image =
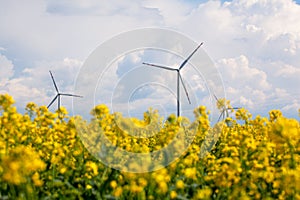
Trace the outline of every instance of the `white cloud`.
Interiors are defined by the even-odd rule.
[[[0,54],[0,72],[1,70],[0,77],[0,86],[5,84],[6,80],[7,81],[13,76],[14,72],[12,60],[11,62],[10,60],[6,58],[6,56]]]
[[[283,107],[282,110],[286,112],[292,112],[296,113],[299,108],[300,110],[300,104],[299,102],[295,100],[296,101],[291,102],[291,104],[289,104]]]
[[[282,66],[281,66],[279,70],[275,73],[275,76],[283,76],[285,78],[297,77],[298,79],[300,76],[300,68],[295,67],[290,65],[284,65]]]
[[[52,69],[59,86],[64,92],[72,91],[76,76],[82,63],[96,46],[118,33],[136,28],[153,26],[158,27],[167,27],[180,31],[198,42],[204,41],[203,47],[217,64],[219,68],[226,87],[227,96],[233,103],[251,106],[256,109],[255,105],[260,104],[261,111],[265,112],[263,104],[282,102],[288,108],[293,108],[298,104],[293,101],[299,96],[300,42],[300,6],[291,0],[234,0],[230,2],[222,3],[218,1],[198,1],[199,3],[178,0],[172,1],[137,1],[125,2],[114,0],[109,2],[92,0],[83,1],[79,0],[71,1],[44,1],[32,0],[23,2],[13,1],[1,1],[0,6],[0,40],[1,46],[0,65],[1,69],[0,84],[6,84],[0,89],[13,93],[19,103],[34,100],[41,104],[47,104],[54,92],[48,70]],[[183,71],[184,79],[191,89],[197,89],[203,92],[207,92],[200,77],[193,76],[188,72]],[[140,55],[134,56],[123,62],[123,70],[131,64],[140,62]],[[174,56],[167,56],[159,61],[168,65],[174,65],[178,63]],[[169,74],[157,80],[167,84],[177,80]],[[111,74],[105,81],[105,85],[110,85],[109,81],[118,81],[118,77]],[[63,103],[69,104],[69,99],[63,98]],[[164,95],[159,90],[157,94]],[[107,87],[107,92],[112,88]]]
[[[271,84],[267,82],[267,76],[265,72],[254,67],[249,66],[249,62],[248,58],[244,55],[242,55],[236,58],[222,59],[218,64],[222,74],[223,75],[227,78],[233,83],[235,84],[235,87],[242,88],[246,87],[247,86],[261,90],[268,90],[271,88]]]
[[[30,0],[26,2],[12,1],[6,2],[2,2],[0,8],[2,14],[0,19],[1,29],[0,35],[1,41],[5,44],[14,45],[13,52],[18,59],[29,62],[25,64],[32,65],[33,60],[59,60],[65,57],[75,57],[84,60],[95,47],[104,41],[121,32],[143,26],[152,26],[156,24],[160,24],[161,18],[158,13],[143,7],[139,1],[131,2],[132,3],[117,1],[112,2],[104,1],[71,1],[44,1]],[[89,12],[89,8],[98,8],[108,12],[106,15],[98,15]],[[62,15],[68,13],[69,7],[75,7],[79,9],[72,11],[72,15]],[[47,11],[52,5],[57,8],[58,13]],[[84,9],[85,15],[80,14]],[[25,66],[18,66],[21,68]]]
[[[258,67],[251,66],[247,57],[243,55],[236,58],[222,59],[218,63],[219,68],[225,82],[225,89],[227,93],[227,98],[231,101],[233,106],[242,106],[250,109],[250,112],[267,114],[268,110],[274,108],[281,109],[286,113],[295,113],[290,110],[298,106],[299,100],[298,101],[300,93],[298,89],[299,82],[296,77],[299,77],[298,73],[299,69],[289,65],[274,64],[270,65],[270,68]],[[267,70],[267,72],[263,71],[257,68],[263,68]],[[298,92],[294,92],[298,90]]]
[[[124,1],[114,0],[109,1],[101,0],[73,0],[71,4],[70,1],[66,0],[55,1],[47,0],[47,12],[56,14],[65,15],[79,15],[92,16],[90,15],[99,16],[123,15],[126,16],[139,16],[137,15],[144,16],[152,12],[155,12],[155,9],[148,9],[143,6],[143,1],[133,0],[129,3]]]
[[[146,0],[143,5],[148,8],[151,8],[158,11],[159,15],[161,15],[163,21],[165,25],[170,26],[178,26],[178,24],[182,23],[190,13],[193,9],[193,6],[195,6],[195,4],[187,3],[183,1],[163,0],[165,1],[153,0]]]
[[[40,105],[48,105],[51,99],[55,94],[55,90],[48,70],[51,69],[54,75],[57,84],[60,91],[68,93],[72,91],[74,87],[74,83],[76,75],[80,66],[82,62],[76,59],[66,58],[61,61],[51,62],[37,62],[33,68],[25,68],[22,72],[20,77],[13,77],[16,66],[15,68],[10,61],[6,59],[2,59],[4,56],[0,57],[0,61],[1,77],[3,71],[4,73],[0,80],[1,86],[1,93],[8,93],[13,96],[16,101],[16,106],[22,111],[25,107],[28,102],[34,102]],[[64,106],[71,105],[71,98],[63,98],[62,102]],[[70,109],[72,107],[66,106]],[[1,62],[3,60],[6,62]]]
[[[240,98],[240,102],[243,107],[252,108],[253,108],[254,102],[253,104],[252,100],[245,98],[247,97],[241,96]]]

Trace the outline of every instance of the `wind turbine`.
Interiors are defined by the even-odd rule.
[[[82,96],[78,95],[64,93],[60,93],[57,86],[51,71],[49,70],[51,77],[52,80],[56,91],[57,93],[56,95],[47,107],[48,108],[53,104],[56,99],[58,99],[58,111],[60,108],[60,97],[63,96],[67,96],[78,97],[82,98]]]
[[[222,116],[223,121],[224,119],[226,114],[226,117],[230,116],[229,115],[228,110],[236,110],[241,108],[237,107],[228,107],[227,108],[226,103],[225,101],[223,105],[220,106],[222,107],[220,115],[218,119],[218,123]],[[220,101],[221,100],[217,98],[215,94],[214,95],[214,96],[218,104]]]
[[[154,67],[161,68],[166,70],[175,71],[177,72],[177,115],[179,118],[180,114],[180,91],[179,82],[181,81],[182,84],[188,100],[190,105],[191,103],[187,90],[187,89],[183,81],[182,77],[180,73],[180,71],[187,63],[194,54],[203,44],[203,42],[196,47],[196,48],[182,63],[177,69],[166,66],[159,65],[143,62],[144,65],[146,65]]]

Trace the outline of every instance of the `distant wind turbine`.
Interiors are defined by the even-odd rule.
[[[229,115],[228,110],[236,110],[241,108],[237,107],[227,107],[225,100],[223,105],[221,105],[222,108],[220,109],[221,111],[220,115],[218,119],[218,123],[222,116],[223,121],[226,115],[226,118],[230,116]],[[220,102],[220,98],[219,100],[215,94],[214,95],[214,96],[218,104]]]
[[[64,93],[60,93],[57,86],[51,71],[49,70],[51,77],[52,80],[56,91],[57,93],[55,97],[53,99],[49,104],[47,107],[48,108],[53,104],[56,99],[58,99],[58,111],[60,108],[60,97],[63,96],[67,96],[78,97],[82,98],[82,96],[78,95]]]
[[[203,44],[203,42],[197,46],[197,47],[182,63],[178,69],[173,68],[166,66],[159,65],[147,63],[145,62],[142,63],[145,65],[151,66],[168,70],[173,71],[177,71],[177,116],[180,116],[180,91],[179,82],[181,81],[182,84],[188,100],[191,105],[191,102],[188,93],[187,89],[183,81],[182,77],[180,73],[180,71],[187,63],[194,54]]]

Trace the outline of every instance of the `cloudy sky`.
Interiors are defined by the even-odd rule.
[[[60,90],[66,92],[74,93],[74,85],[81,67],[90,54],[100,45],[114,36],[130,30],[148,27],[161,28],[177,31],[198,43],[204,41],[203,49],[211,59],[220,73],[224,86],[227,99],[231,100],[233,105],[247,108],[251,112],[255,114],[267,115],[269,109],[282,109],[285,115],[297,118],[297,111],[300,106],[300,19],[300,1],[286,0],[235,0],[229,1],[209,0],[167,0],[163,1],[153,0],[110,1],[98,0],[46,0],[10,1],[0,0],[0,93],[8,93],[14,97],[18,110],[23,113],[25,105],[32,100],[39,105],[47,105],[56,94],[49,75],[49,70],[52,70]],[[175,112],[176,103],[174,93],[176,88],[160,86],[137,87],[136,92],[132,93],[127,107],[137,112],[148,109],[143,107],[152,105],[165,112]],[[160,57],[154,52],[137,52],[120,58],[112,64],[110,75],[101,87],[111,90],[112,85],[109,81],[122,83],[121,77],[124,69],[129,69],[134,63],[141,62],[143,58]],[[191,94],[205,91],[202,80],[198,79],[187,84]],[[175,66],[179,57],[169,58],[173,55],[158,54],[164,58],[153,60]],[[70,98],[62,98],[62,103],[66,108],[72,109],[72,102]],[[175,80],[175,76],[168,74],[161,74],[164,80]],[[189,76],[188,70],[185,74],[185,80],[189,81],[197,78]],[[52,110],[57,107],[54,103]],[[124,82],[122,87],[127,87]]]

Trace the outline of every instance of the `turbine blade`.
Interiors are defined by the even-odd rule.
[[[186,60],[184,60],[184,62],[180,65],[179,70],[185,66],[188,61],[194,54],[203,44],[203,43],[204,42],[200,43],[192,53],[188,56]]]
[[[233,108],[233,110],[242,109],[239,107],[233,107],[229,108],[225,108],[228,110],[232,110]]]
[[[218,100],[218,99],[215,94],[213,94],[216,100],[217,102]]]
[[[83,96],[73,94],[61,93],[60,94],[60,95],[67,96],[78,97],[83,98]]]
[[[142,64],[154,67],[161,68],[163,69],[176,71],[177,69],[172,68],[164,66],[153,64],[143,62]]]
[[[59,93],[58,88],[56,84],[53,76],[51,71],[49,70],[53,83],[57,92],[58,93]]]
[[[57,94],[50,103],[47,107],[48,108],[52,105],[57,98],[58,96],[58,94]]]
[[[220,114],[218,120],[219,123],[221,117],[224,113],[224,109]]]
[[[188,93],[187,89],[183,81],[183,79],[179,71],[178,70],[178,74],[180,78],[182,84],[185,92],[188,100],[189,102],[190,105],[191,103]]]

